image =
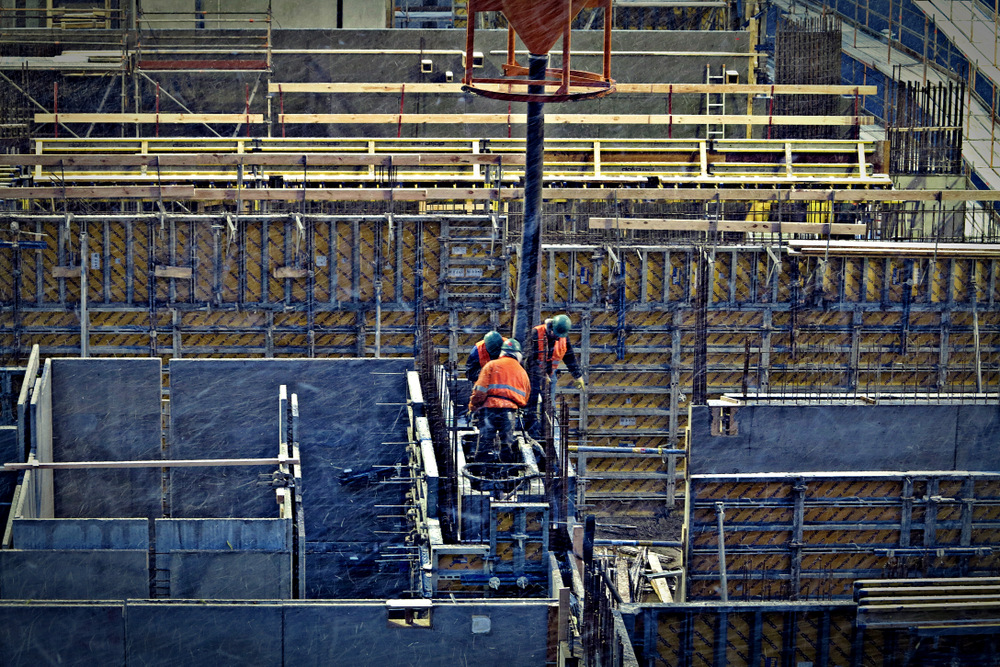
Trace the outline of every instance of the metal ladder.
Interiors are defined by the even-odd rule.
[[[708,116],[717,114],[722,115],[726,114],[725,93],[719,93],[705,92],[705,112]],[[721,139],[725,137],[725,124],[720,124],[706,123],[705,130],[705,138],[708,140],[717,139]],[[705,84],[721,84],[725,83],[725,78],[726,66],[722,65],[720,75],[712,75],[711,65],[706,65],[706,69]]]

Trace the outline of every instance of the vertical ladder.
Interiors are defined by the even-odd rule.
[[[722,115],[726,113],[725,94],[721,92],[716,93],[710,92],[706,92],[705,97],[705,112],[708,116],[717,114]],[[725,124],[706,123],[705,130],[705,136],[707,140],[720,139],[725,137]],[[713,75],[711,65],[706,65],[706,75],[705,80],[706,84],[721,84],[725,83],[725,65],[721,66],[721,71],[719,75]]]

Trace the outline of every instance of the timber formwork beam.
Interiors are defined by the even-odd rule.
[[[0,187],[0,199],[15,200],[45,199],[64,200],[100,200],[133,199],[156,201],[207,201],[232,203],[238,201],[276,201],[293,202],[312,201],[408,201],[412,202],[473,200],[478,201],[517,200],[524,198],[522,188],[351,188],[323,189],[314,187],[300,188],[197,188],[187,185],[124,185],[117,186]],[[548,187],[543,189],[543,198],[589,201],[623,200],[716,201],[768,201],[773,202],[810,201],[852,202],[986,202],[1000,201],[1000,191],[970,190],[803,189],[785,190],[738,188],[580,188]]]

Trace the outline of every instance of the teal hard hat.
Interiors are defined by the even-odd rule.
[[[502,352],[510,354],[521,354],[521,345],[517,340],[513,339],[509,339],[503,343],[502,348]]]
[[[552,320],[552,330],[558,337],[564,337],[568,335],[572,325],[570,318],[564,314],[556,315]]]
[[[504,342],[502,335],[496,331],[489,331],[484,338],[484,345],[490,357],[495,358],[499,356]]]

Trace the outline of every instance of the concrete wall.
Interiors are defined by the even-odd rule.
[[[386,606],[381,602],[351,603],[228,603],[130,602],[126,605],[93,603],[57,604],[0,603],[0,663],[14,667],[48,664],[75,665],[176,665],[217,667],[221,664],[290,665],[486,665],[542,665],[547,659],[549,600],[509,600],[494,601],[434,603],[429,627],[400,627],[388,622]]]
[[[1000,462],[996,454],[1000,441],[1000,405],[965,405],[876,405],[872,406],[820,405],[800,406],[758,405],[732,409],[737,434],[728,436],[712,435],[712,408],[701,406],[692,408],[689,468],[693,474],[775,472],[959,470],[1000,471]]]
[[[464,30],[365,30],[335,33],[332,43],[329,35],[318,31],[283,31],[275,34],[275,48],[288,49],[326,48],[335,51],[327,54],[278,53],[274,57],[274,82],[397,82],[444,83],[446,71],[453,71],[455,82],[461,81],[465,36]],[[712,55],[712,52],[746,52],[749,40],[747,33],[702,31],[614,31],[612,42],[612,78],[624,83],[677,82],[704,82],[706,64],[718,72],[722,65],[739,72],[740,82],[747,82],[747,59]],[[400,113],[399,94],[334,94],[324,95],[284,93],[284,113]],[[666,114],[667,96],[616,93],[598,100],[546,105],[546,113],[603,114]],[[447,95],[406,93],[402,113],[412,113],[508,113],[508,103],[471,94]],[[546,138],[571,137],[580,138],[667,137],[667,126],[618,125],[547,125]],[[403,137],[507,138],[508,125],[404,125],[401,130]],[[500,77],[506,57],[506,30],[477,30],[475,50],[484,53],[484,68],[474,70],[477,77]],[[396,136],[397,126],[349,125],[286,127],[288,136]],[[575,31],[572,36],[573,50],[587,54],[574,56],[573,69],[602,72],[602,31]],[[676,115],[703,112],[704,95],[676,95],[671,108]],[[672,135],[677,138],[703,135],[704,126],[675,126]],[[747,96],[731,96],[727,101],[727,113],[744,113]],[[434,72],[421,74],[420,60],[431,59]],[[511,137],[524,137],[524,124],[510,127]],[[555,53],[550,56],[550,66],[558,66],[561,58]],[[513,113],[524,113],[524,104],[514,103]]]
[[[338,0],[296,0],[295,2],[280,1],[272,3],[273,29],[308,29],[331,30],[338,27]],[[196,21],[196,0],[142,0],[143,17],[148,21],[142,25],[154,29],[193,29]],[[388,4],[385,0],[342,0],[342,28],[359,29],[385,28]],[[221,12],[265,13],[269,2],[261,0],[202,0],[201,5],[206,15],[202,22],[205,30],[245,28],[242,24],[213,20]]]
[[[387,27],[387,18],[390,14],[394,3],[386,0],[382,2],[375,0],[343,0],[343,22],[340,27],[347,29],[375,29]],[[316,23],[310,25],[307,20],[304,24],[286,27],[299,27],[304,28],[315,27]],[[303,18],[308,18],[308,14],[303,13]],[[294,3],[298,7],[303,6],[298,3]]]

